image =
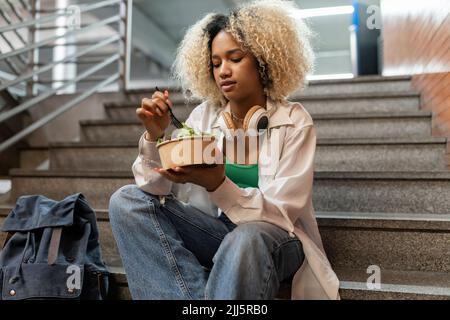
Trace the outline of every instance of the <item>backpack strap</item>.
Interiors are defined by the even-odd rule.
[[[13,235],[15,233],[11,232],[7,232],[7,234],[4,242],[2,246],[2,249],[4,249],[7,243]]]
[[[53,265],[56,261],[58,254],[60,243],[62,231],[62,227],[57,227],[53,228],[48,255],[48,265]]]
[[[98,273],[97,276],[98,286],[99,290],[102,300],[104,300],[108,299],[109,284],[108,280],[109,280],[107,275],[100,273]]]

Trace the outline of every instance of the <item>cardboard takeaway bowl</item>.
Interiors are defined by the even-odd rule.
[[[216,145],[216,141],[215,136],[209,135],[202,136],[190,136],[167,140],[156,145],[160,156],[162,167],[165,169],[170,169],[179,166],[186,166],[193,165],[208,166],[215,165],[215,155],[214,148]]]

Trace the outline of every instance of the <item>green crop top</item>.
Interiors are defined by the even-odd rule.
[[[258,187],[258,164],[250,165],[244,165],[229,163],[226,159],[225,164],[225,173],[227,177],[231,180],[237,185],[242,188],[251,187]]]

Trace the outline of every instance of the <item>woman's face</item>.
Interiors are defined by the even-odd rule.
[[[212,41],[211,56],[212,67],[215,81],[225,98],[235,101],[246,100],[255,96],[263,94],[263,88],[257,66],[257,61],[251,52],[247,51],[235,41],[233,37],[228,33],[222,30],[216,36]]]

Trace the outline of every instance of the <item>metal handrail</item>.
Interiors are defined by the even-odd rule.
[[[121,59],[119,63],[120,83],[120,88],[125,91],[129,86],[130,78],[130,73],[131,65],[130,67],[131,45],[131,28],[132,6],[132,0],[127,1],[129,2],[123,2],[120,7],[120,16],[121,20],[120,27],[120,34],[124,37],[120,43],[120,51],[121,55],[125,59]]]
[[[33,44],[4,54],[0,55],[0,60],[34,49],[42,46],[42,45],[50,43],[56,40],[80,33],[92,30],[102,26],[117,22],[121,20],[121,18],[117,16],[113,16],[111,17],[95,23],[85,28],[72,30],[67,32],[62,35],[54,36]]]
[[[0,34],[0,35],[4,41],[8,46],[11,50],[14,50],[14,47],[7,37],[3,34]],[[24,64],[28,63],[27,62],[25,58],[21,55],[18,55],[19,60]]]
[[[80,11],[83,12],[87,12],[91,11],[108,6],[119,4],[123,1],[121,0],[104,0],[106,1],[101,1],[101,2],[89,5],[84,5],[80,6]]]
[[[9,7],[17,18],[18,18],[20,22],[23,22],[24,20],[23,18],[17,10],[17,9],[13,3],[12,4],[10,0],[6,0],[7,3]],[[17,30],[18,29],[14,30],[14,31],[21,41],[25,44],[26,42]],[[7,21],[9,25],[10,23],[11,25],[11,21]],[[3,16],[4,17],[8,15]]]
[[[35,27],[40,31],[43,31],[59,29],[72,29],[72,27],[70,26],[65,26],[52,25],[48,26],[39,26]],[[83,24],[79,26],[82,28],[89,26],[91,24]]]
[[[100,70],[113,63],[119,62],[118,72],[104,78],[96,76],[100,82],[86,91],[79,93],[56,110],[39,119],[24,129],[0,144],[0,152],[10,147],[30,134],[77,105],[81,101],[108,85],[119,80],[119,89],[127,91],[130,66],[130,29],[132,6],[132,0],[106,0],[98,3],[79,6],[80,12],[86,12],[105,7],[119,4],[119,14],[97,22],[93,23],[86,27],[68,31],[61,35],[53,36],[35,43],[31,42],[20,48],[0,55],[0,59],[8,62],[9,58],[29,51],[28,71],[0,84],[0,91],[10,88],[18,84],[26,82],[27,86],[28,99],[12,109],[0,113],[0,123],[5,121],[23,112],[41,106],[43,101],[55,95],[59,92],[82,81],[94,81],[90,77]],[[93,30],[117,22],[119,23],[119,34],[114,35],[88,46],[81,41],[70,40],[73,45],[81,45],[85,47],[71,55],[55,61],[48,63],[41,67],[36,67],[32,53],[38,48],[46,47],[57,40],[84,32]],[[54,80],[54,87],[33,97],[33,85],[39,86],[37,75],[49,71],[56,66],[65,64],[70,61],[76,61],[81,56],[117,41],[120,43],[119,52],[113,54],[72,79],[64,79],[64,81]],[[30,27],[28,41],[33,41],[37,25],[67,15],[67,12],[58,12],[38,18],[34,15],[37,11],[36,0],[32,0],[30,7],[21,0],[20,1],[23,7],[31,11],[33,20],[10,24],[0,28],[0,34],[12,30],[16,33],[18,28]]]
[[[28,11],[30,10],[30,7],[28,3],[27,3],[23,0],[19,0],[19,1],[24,9]]]
[[[58,80],[50,79],[38,79],[35,83],[47,84],[51,84],[55,82],[61,83],[62,82],[71,82],[74,80],[72,79],[56,79]],[[77,82],[96,82],[101,81],[107,78],[108,77],[102,76],[93,76],[86,79],[81,79]]]
[[[8,111],[0,114],[0,123],[26,110],[36,107],[39,102],[43,101],[57,92],[79,81],[88,77],[101,69],[112,62],[116,61],[120,58],[120,54],[116,54],[106,59],[101,63],[93,67],[67,82],[57,88],[51,90],[39,96],[35,97]]]
[[[4,33],[5,32],[23,28],[30,26],[32,26],[49,21],[51,21],[63,16],[67,16],[70,14],[66,12],[62,13],[55,14],[49,15],[47,15],[41,18],[27,21],[13,24],[2,27],[0,27],[0,33]]]
[[[12,59],[6,59],[7,64],[13,72],[17,75],[21,72],[19,68],[17,66]],[[12,20],[11,18],[5,10],[0,10],[0,14],[1,16],[7,24],[12,24]],[[6,0],[7,3],[14,13],[19,19],[22,23],[23,19],[19,13],[12,3],[8,0]],[[15,48],[4,33],[0,33],[0,35],[5,43],[7,44],[10,49],[10,50],[14,50]],[[16,36],[21,42],[24,46],[26,44],[26,40],[25,40],[17,29],[13,30]],[[27,59],[24,56],[20,55],[19,54],[18,58],[20,62],[24,65],[28,64],[27,63]]]
[[[81,5],[79,6],[83,8],[83,12],[91,11],[97,9],[108,6],[112,6],[113,5],[118,4],[123,0],[108,0],[102,2],[90,5]],[[66,9],[39,9],[41,10],[36,10],[40,13],[53,13],[62,12]]]
[[[4,80],[9,80],[14,79],[14,78],[16,75],[11,74],[7,72],[3,71],[0,70],[0,82]],[[14,95],[23,96],[25,95],[25,91],[23,88],[19,88],[11,87],[13,88],[9,88],[9,92],[13,94]]]
[[[98,41],[100,41],[104,38],[100,38],[100,39],[89,40],[77,41],[73,42],[69,42],[59,43],[58,46],[85,46],[92,45],[96,43],[98,43]],[[54,45],[44,45],[39,49],[53,49],[54,47]]]
[[[59,64],[64,65],[74,65],[72,64],[81,65],[90,65],[98,63],[103,61],[103,59],[102,58],[88,57],[87,58],[76,60],[73,59],[69,61],[62,62]],[[49,63],[36,63],[33,65],[40,67],[47,65]],[[59,79],[58,82],[60,81]]]
[[[48,114],[42,118],[32,124],[12,137],[0,144],[0,152],[5,150],[21,140],[36,130],[42,127],[51,121],[69,110],[85,99],[99,90],[104,87],[119,79],[119,74],[114,74],[107,79],[98,84],[92,88],[82,93],[72,100],[69,101],[56,110]]]
[[[19,29],[30,26],[33,26],[54,20],[57,18],[70,15],[70,13],[65,11],[60,11],[62,12],[44,16],[38,19],[12,24],[5,26],[0,28],[0,33],[17,29]],[[86,5],[80,6],[80,12],[87,12],[95,10],[104,7],[119,4],[124,0],[106,0],[104,1],[90,5]]]
[[[11,81],[4,83],[0,85],[0,91],[10,86],[17,84],[26,80],[34,76],[44,72],[50,70],[57,65],[65,62],[70,61],[86,54],[87,53],[103,47],[120,39],[120,35],[118,35],[111,38],[104,40],[97,44],[82,50],[74,54],[62,59],[46,65],[43,67],[25,74]]]
[[[10,81],[8,80],[13,80],[17,75],[10,74],[6,72],[0,70],[0,82],[5,80]],[[37,89],[41,91],[47,91],[48,88],[40,84],[36,84]],[[15,87],[11,87],[7,89],[9,90]],[[24,94],[20,94],[20,96],[23,96]],[[25,91],[23,92],[25,93]]]
[[[8,15],[5,11],[0,11],[0,14],[2,17],[6,22],[6,23],[11,24],[12,22],[11,18]],[[27,42],[26,41],[18,31],[16,28],[15,30],[13,30],[14,33],[17,37],[22,43],[24,45],[26,45]],[[14,49],[14,47],[4,33],[0,33],[0,34],[4,40],[13,51]],[[20,61],[26,64],[26,59],[22,56],[19,55],[19,59],[22,60]],[[10,8],[11,6],[10,2],[6,2],[9,4]],[[17,17],[19,17],[19,14],[16,12]],[[18,18],[22,21],[24,20],[22,18]]]
[[[6,64],[8,65],[13,72],[17,75],[19,75],[20,71],[19,69],[13,61],[10,61],[12,60],[8,58],[6,59],[5,60]]]

